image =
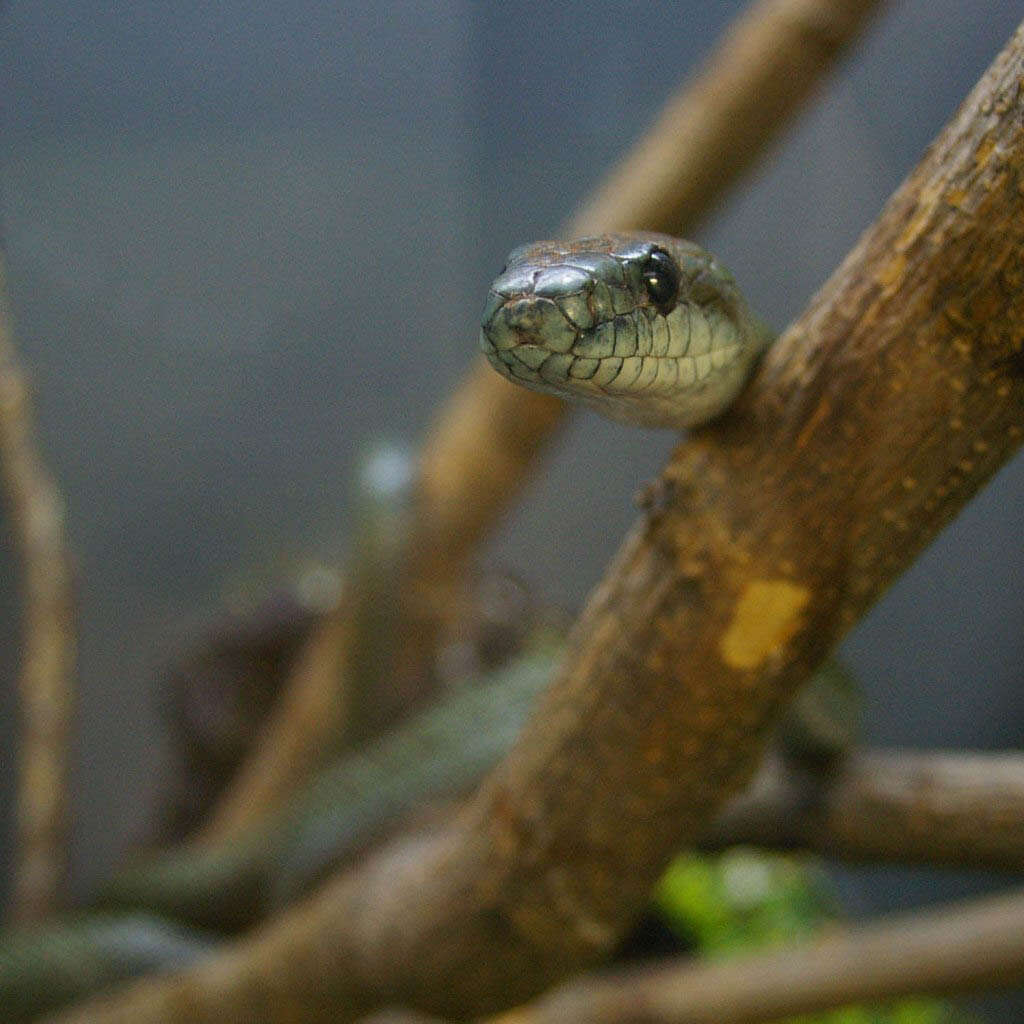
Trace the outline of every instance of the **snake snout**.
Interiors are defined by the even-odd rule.
[[[498,351],[514,350],[521,346],[553,352],[565,352],[572,348],[578,331],[554,300],[532,293],[509,299],[492,289],[482,320],[482,342],[486,351],[489,346]]]

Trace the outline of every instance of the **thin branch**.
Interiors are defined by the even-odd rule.
[[[729,802],[701,843],[702,848],[716,849],[739,844],[810,850],[842,860],[952,866],[1024,872],[1024,755],[1013,753],[965,753],[896,751],[856,751],[824,777],[793,769],[774,758],[768,758],[750,788]]]
[[[398,628],[402,571],[409,557],[413,459],[404,446],[384,442],[372,447],[361,461],[353,487],[354,524],[344,582],[319,627],[314,629],[297,659],[275,708],[249,758],[240,770],[197,838],[204,843],[231,840],[282,802],[306,777],[335,755],[344,745],[363,741],[417,708],[430,693],[433,679],[426,664],[411,665],[402,679],[394,664],[407,646]]]
[[[362,1019],[358,1024],[442,1024],[437,1018],[428,1017],[418,1013],[399,1008],[382,1011]]]
[[[57,907],[66,872],[67,788],[69,769],[69,740],[74,704],[76,637],[72,565],[65,528],[65,504],[54,479],[39,453],[28,382],[14,348],[7,303],[3,261],[0,253],[0,468],[11,522],[22,562],[24,601],[23,646],[19,682],[21,710],[21,772],[17,800],[17,852],[11,908],[13,919],[24,922],[42,919]]]
[[[580,981],[525,1007],[500,1015],[491,1024],[722,1024],[752,1024],[854,1004],[917,994],[949,995],[1017,984],[1024,978],[1024,891],[1017,892],[886,920],[865,927],[829,934],[781,951],[736,957],[724,963],[675,965]]]
[[[669,100],[655,123],[560,231],[564,237],[641,228],[688,235],[771,146],[883,4],[878,0],[758,0],[728,31],[697,76],[685,83]],[[423,450],[421,476],[423,546],[420,571],[425,589],[448,587],[484,534],[513,502],[543,450],[563,422],[567,408],[560,399],[512,386],[480,359],[443,409]]]
[[[734,413],[679,446],[653,490],[647,513],[629,536],[577,623],[565,663],[515,744],[451,828],[415,847],[388,848],[247,940],[189,973],[139,987],[66,1018],[95,1024],[164,1022],[347,1021],[390,1003],[457,1017],[500,1010],[601,959],[635,918],[672,853],[696,842],[718,811],[755,771],[766,734],[797,687],[850,627],[1021,444],[1024,433],[1024,223],[1021,210],[1024,175],[1024,29],[1023,25],[874,224],[800,318],[772,348]],[[994,945],[974,947],[975,971],[995,961]]]

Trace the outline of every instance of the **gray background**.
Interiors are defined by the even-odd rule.
[[[349,467],[361,443],[381,433],[417,437],[474,353],[474,320],[486,286],[510,246],[549,233],[649,121],[672,86],[705,52],[742,3],[416,3],[396,5],[297,2],[59,3],[19,0],[0,11],[0,202],[19,340],[38,382],[45,444],[69,497],[71,528],[80,562],[83,637],[80,728],[76,750],[74,876],[79,892],[105,874],[146,815],[161,760],[154,688],[159,666],[232,589],[344,551]],[[757,308],[780,325],[795,314],[841,258],[1010,34],[1022,10],[1013,0],[907,0],[892,6],[779,148],[699,236],[733,268]],[[987,747],[1019,746],[1022,732],[1024,461],[1018,459],[995,480],[846,642],[844,652],[869,689],[868,732],[877,743]],[[661,462],[673,439],[580,416],[493,547],[492,557],[534,579],[552,598],[576,604],[595,581],[633,515],[630,496]],[[943,898],[997,881],[946,873],[874,870],[841,876],[855,913]],[[6,525],[0,519],[1,820],[10,822],[18,578]]]

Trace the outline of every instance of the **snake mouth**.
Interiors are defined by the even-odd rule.
[[[493,366],[500,372],[524,383],[557,385],[564,381],[574,357],[570,354],[581,340],[581,327],[572,321],[556,300],[537,294],[536,290],[516,292],[510,297],[492,289],[485,312],[480,336],[482,349]]]
[[[575,358],[571,351],[580,343],[581,331],[550,299],[532,297],[513,299],[502,303],[483,324],[480,333],[480,344],[491,365],[507,377],[536,388],[545,384],[554,389],[564,384]]]
[[[544,253],[547,259],[538,266],[535,258],[543,245],[514,253],[507,268],[493,283],[482,318],[481,347],[493,367],[504,375],[533,388],[565,395],[567,383],[591,380],[598,372],[602,360],[635,354],[637,343],[635,323],[645,305],[639,279],[631,280],[620,260],[601,252]],[[614,364],[606,364],[605,371],[614,369]]]

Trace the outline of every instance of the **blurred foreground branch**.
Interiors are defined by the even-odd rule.
[[[17,848],[11,909],[14,920],[25,922],[42,919],[57,907],[66,871],[67,792],[70,732],[74,703],[73,677],[75,672],[76,640],[72,563],[66,538],[64,501],[38,450],[28,381],[14,350],[7,300],[3,256],[0,252],[0,475],[5,489],[9,515],[22,564],[24,600],[22,648],[18,690],[21,708],[20,756],[21,770],[17,798]]]
[[[851,626],[1019,446],[1024,434],[1024,221],[1021,212],[1024,167],[1023,25],[886,208],[804,313],[773,347],[731,415],[680,445],[649,495],[648,511],[629,536],[577,623],[565,662],[516,743],[451,827],[421,842],[389,847],[245,941],[187,973],[146,984],[65,1018],[93,1024],[163,1022],[346,1021],[390,1003],[460,1017],[500,1010],[601,959],[639,913],[672,853],[697,841],[721,806],[751,778],[770,727],[798,685]]]
[[[1013,893],[886,920],[865,927],[835,932],[781,951],[736,957],[725,963],[673,965],[579,981],[533,1004],[499,1016],[491,1024],[704,1024],[755,1024],[847,1005],[922,993],[948,995],[1015,984],[1024,978],[1024,892]]]

